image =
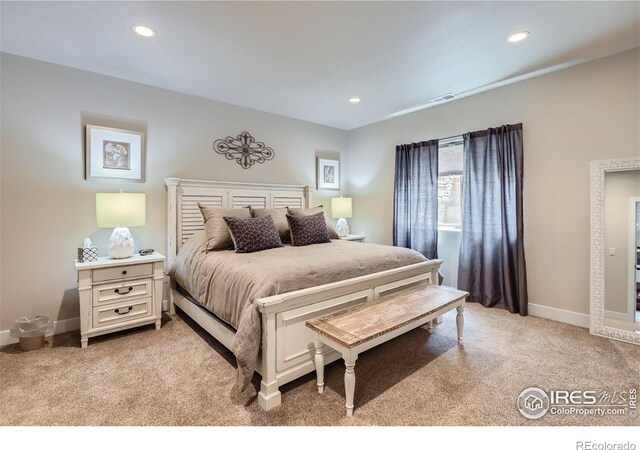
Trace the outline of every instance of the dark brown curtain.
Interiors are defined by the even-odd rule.
[[[422,142],[396,146],[394,200],[394,217],[393,240],[394,245],[414,249],[430,259],[437,259],[438,187],[438,140],[431,140]]]
[[[459,264],[458,288],[470,292],[470,300],[488,307],[497,306],[522,315],[528,315],[527,281],[524,248],[523,201],[523,154],[522,123],[464,134],[463,214],[462,233]]]

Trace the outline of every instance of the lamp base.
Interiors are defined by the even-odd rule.
[[[134,241],[132,235],[127,227],[115,227],[109,241],[108,251],[110,258],[121,259],[132,256],[134,248]]]
[[[347,222],[345,218],[339,218],[336,225],[336,230],[337,232],[339,237],[344,237],[348,236],[349,232],[349,227]]]

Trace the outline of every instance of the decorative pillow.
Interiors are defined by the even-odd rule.
[[[232,217],[224,217],[224,221],[227,223],[229,232],[233,241],[236,253],[250,253],[273,248],[284,247],[270,215],[265,217],[243,219]]]
[[[207,250],[224,250],[233,248],[233,243],[226,223],[223,218],[226,217],[247,218],[251,218],[251,211],[247,208],[236,209],[224,208],[206,207],[199,203],[198,204],[204,219],[204,227],[207,238]]]
[[[320,212],[324,213],[322,205],[316,207],[304,209],[300,208],[289,208],[289,214],[295,216],[306,216],[316,214]],[[339,236],[332,223],[325,215],[324,218],[330,239],[339,239]]]
[[[323,212],[321,210],[318,214],[296,216],[288,214],[286,216],[289,223],[292,245],[295,246],[303,246],[320,243],[326,243],[331,242],[329,236]]]
[[[281,208],[269,209],[263,208],[257,209],[251,208],[251,213],[253,218],[266,217],[270,216],[273,220],[274,224],[283,243],[290,242],[290,234],[289,225],[286,216],[288,212],[288,207]]]

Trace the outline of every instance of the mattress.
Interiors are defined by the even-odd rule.
[[[270,296],[357,277],[425,261],[425,257],[410,249],[341,240],[334,240],[329,243],[299,247],[287,246],[246,254],[238,254],[231,250],[206,252],[206,237],[204,231],[195,234],[183,244],[169,273],[174,280],[191,294],[200,304],[237,330],[232,350],[236,356],[243,380],[242,384],[246,385],[252,376],[260,347],[261,323],[255,300]]]

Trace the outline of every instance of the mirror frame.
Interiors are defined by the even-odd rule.
[[[605,306],[605,292],[604,288],[605,268],[604,241],[604,211],[605,173],[610,172],[626,171],[640,169],[640,157],[631,157],[627,158],[591,161],[591,250],[590,254],[591,266],[590,301],[590,330],[591,334],[640,345],[640,333],[617,329],[605,326],[604,316]]]

